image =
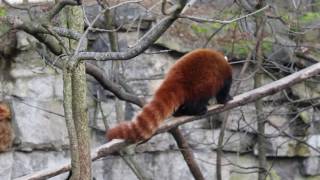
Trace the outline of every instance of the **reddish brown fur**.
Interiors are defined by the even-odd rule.
[[[10,123],[11,118],[11,114],[9,106],[7,104],[0,102],[0,152],[3,152],[9,150],[11,146],[12,142],[12,134],[11,121]]]
[[[107,137],[109,140],[116,139],[125,139],[134,142],[147,139],[156,131],[162,121],[169,116],[181,105],[189,101],[195,101],[201,98],[211,97],[215,96],[222,87],[224,83],[224,80],[232,77],[232,69],[222,54],[216,51],[207,49],[198,49],[187,54],[180,58],[175,65],[171,68],[163,82],[151,101],[143,107],[142,111],[136,116],[132,122],[124,122],[115,127],[108,130]]]

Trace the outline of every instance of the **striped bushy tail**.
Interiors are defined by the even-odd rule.
[[[173,94],[169,95],[164,96],[155,96],[153,100],[144,106],[141,112],[135,117],[133,121],[129,122],[123,122],[115,127],[108,130],[107,135],[108,140],[117,139],[123,139],[127,140],[131,142],[137,142],[141,140],[145,140],[151,137],[153,133],[155,133],[157,129],[160,125],[166,118],[170,116],[180,103]]]

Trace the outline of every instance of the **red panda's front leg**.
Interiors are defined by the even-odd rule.
[[[187,102],[183,104],[174,112],[173,116],[175,117],[184,116],[189,116],[193,115],[194,116],[198,116],[206,114],[207,110],[208,103],[210,99],[210,97],[206,97],[208,98],[203,98],[199,100],[191,101]]]
[[[217,103],[220,104],[224,104],[233,99],[232,96],[231,97],[229,93],[230,91],[232,81],[232,77],[229,78],[224,80],[224,84],[222,88],[219,91],[216,96]]]

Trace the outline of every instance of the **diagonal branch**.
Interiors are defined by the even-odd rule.
[[[312,77],[320,74],[320,62],[309,67],[283,78],[258,88],[234,97],[234,99],[230,101],[224,106],[220,105],[216,105],[209,107],[209,111],[206,115],[194,117],[185,117],[174,118],[170,121],[166,121],[158,130],[156,134],[165,132],[173,128],[186,123],[201,119],[216,113],[225,111],[240,106],[253,102],[258,99],[274,94],[286,88],[288,88],[295,84]],[[94,152],[91,157],[93,161],[106,156],[128,145],[130,145],[123,140],[119,140],[115,139],[97,148]],[[58,167],[40,171],[27,176],[21,177],[17,180],[28,179],[36,179],[47,178],[52,177],[70,170],[70,164],[65,164]]]
[[[104,71],[99,68],[96,66],[92,64],[86,63],[86,73],[94,77],[100,84],[103,88],[111,92],[120,99],[123,100],[128,101],[141,107],[142,107],[145,102],[144,100],[132,94],[128,93],[121,88],[121,86],[116,83],[113,82],[106,77]]]
[[[174,18],[170,16],[162,20],[157,24],[155,28],[151,29],[141,40],[140,43],[131,48],[127,51],[123,52],[79,52],[78,57],[76,57],[80,60],[95,60],[99,61],[116,60],[128,60],[137,56],[142,52],[148,48],[149,48],[151,44],[155,42],[168,28],[175,20],[177,18]]]

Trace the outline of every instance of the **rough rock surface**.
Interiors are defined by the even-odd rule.
[[[9,71],[13,79],[0,82],[1,96],[11,102],[14,111],[13,125],[16,136],[14,146],[11,151],[0,154],[0,180],[6,180],[13,179],[34,172],[59,165],[69,161],[68,137],[63,116],[62,95],[63,88],[61,72],[46,66],[43,60],[32,49],[32,44],[35,40],[25,33],[19,33],[19,48],[23,51],[13,62]],[[268,165],[273,167],[270,172],[272,179],[320,179],[320,111],[316,108],[306,109],[286,103],[286,96],[282,91],[272,96],[263,99],[266,120],[271,123],[266,123]],[[235,180],[250,179],[257,179],[256,116],[253,103],[230,110],[224,142],[223,170],[222,174],[225,179]],[[175,142],[170,134],[165,133],[154,137],[148,142],[136,148],[136,154],[132,157],[149,178],[156,180],[177,180],[184,179],[188,180],[193,178]],[[123,63],[122,71],[127,83],[138,96],[150,98],[154,91],[159,85],[163,76],[178,57],[176,53],[149,53],[162,50],[162,48],[152,46],[145,53]],[[196,159],[206,179],[215,179],[216,171],[216,148],[223,114],[218,114],[208,119],[204,119],[181,126],[182,131],[195,154]],[[101,112],[94,102],[97,92],[102,93],[102,110],[110,126],[116,124],[113,94],[102,89],[92,78],[88,77],[89,87],[88,94],[91,134],[92,139],[91,146],[94,148],[106,142],[104,135],[105,126]],[[184,52],[199,46],[204,42],[196,42],[199,31],[203,31],[189,22],[178,27],[178,22],[163,38],[158,40],[158,44],[180,52]],[[137,179],[121,157],[112,155],[93,162],[93,175],[98,180],[108,179],[112,180]],[[291,88],[290,93],[299,98],[311,98],[319,96],[319,84],[312,82],[305,82]],[[139,38],[139,32],[119,33],[121,49],[124,50]],[[245,78],[239,88],[238,94],[251,90],[253,86],[252,74],[255,70],[250,68],[246,71]],[[273,47],[275,54],[267,57],[271,60],[276,60],[283,55],[288,60],[292,60],[292,48],[276,51],[277,47]],[[126,119],[130,120],[139,109],[136,105],[123,104],[126,109]],[[107,75],[110,76],[111,62],[103,63],[97,62],[98,66],[104,69]],[[286,37],[276,37],[280,44],[293,45]],[[241,67],[233,64],[235,84]],[[205,8],[200,2],[194,11],[208,8],[212,6],[211,1],[204,0],[211,5]],[[129,12],[129,16],[145,12],[138,8]],[[66,173],[51,179],[59,180],[66,178]],[[263,81],[268,84],[272,79],[265,74]],[[216,30],[217,26],[208,25],[203,29]],[[275,32],[282,31],[279,23],[272,22],[277,27]],[[227,48],[220,44],[216,45],[212,44],[208,47],[214,47]],[[215,38],[222,40],[226,36],[221,34]],[[176,41],[187,36],[191,38],[183,41]],[[231,2],[223,1],[225,7]],[[0,77],[4,75],[4,71],[0,71]],[[184,34],[185,30],[193,35]],[[207,39],[209,32],[202,38]],[[293,140],[288,135],[296,137]],[[94,33],[93,38],[99,37]],[[209,13],[205,11],[200,13]]]

